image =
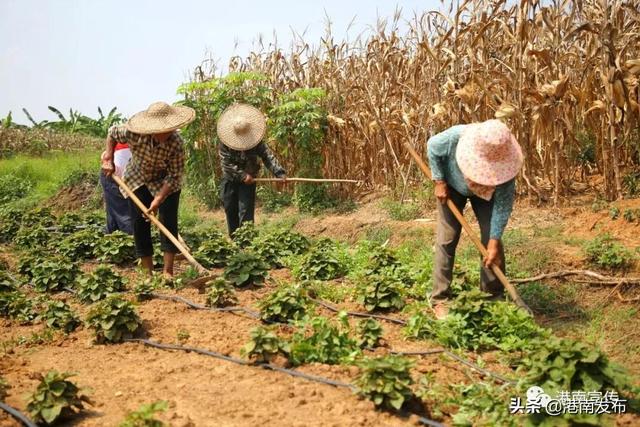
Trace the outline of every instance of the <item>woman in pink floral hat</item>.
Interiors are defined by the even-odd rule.
[[[427,152],[438,201],[438,220],[433,273],[433,287],[431,298],[437,319],[444,319],[447,315],[455,253],[461,232],[461,226],[445,202],[450,198],[461,212],[469,200],[479,223],[482,243],[486,246],[489,254],[481,263],[481,289],[497,298],[503,297],[504,289],[489,267],[494,264],[505,270],[504,251],[501,238],[512,211],[515,195],[515,179],[523,163],[522,150],[507,126],[498,120],[490,120],[486,122],[454,126],[430,138],[427,143]]]

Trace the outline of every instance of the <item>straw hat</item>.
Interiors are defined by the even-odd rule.
[[[510,180],[517,175],[523,163],[523,156],[520,146],[512,133],[506,125],[498,120],[489,120],[484,122],[467,125],[464,129],[459,139],[456,151],[456,160],[461,171],[466,178],[478,184],[489,186],[497,186]]]
[[[193,121],[196,114],[192,108],[183,106],[172,106],[164,102],[155,102],[149,106],[147,110],[137,113],[130,118],[126,124],[127,129],[132,132],[140,134],[156,134],[169,132],[180,128]]]
[[[264,136],[266,129],[266,119],[260,110],[250,105],[237,103],[230,106],[221,114],[217,124],[217,133],[223,144],[232,149],[240,151],[245,151],[257,146]]]

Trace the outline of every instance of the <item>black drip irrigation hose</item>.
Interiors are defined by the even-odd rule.
[[[397,352],[391,351],[392,354],[411,356],[419,356],[437,354],[442,353],[483,375],[508,384],[515,384],[516,382],[508,379],[500,375],[487,370],[463,358],[448,350],[442,349],[435,349],[433,350],[410,352]],[[242,312],[255,319],[260,319],[260,314],[242,307],[213,308],[198,304],[180,296],[174,295],[167,295],[152,293],[151,297],[182,303],[194,309],[203,310],[225,312]],[[394,323],[400,325],[407,325],[406,321],[399,319],[381,315],[357,312],[351,312],[347,311],[346,314],[353,317],[361,317],[379,319]],[[338,308],[321,300],[311,298],[311,301],[335,313],[341,312]]]
[[[336,387],[347,388],[353,392],[358,389],[354,385],[338,381],[323,377],[306,374],[302,372],[267,363],[253,364],[244,360],[229,356],[213,351],[192,347],[188,347],[172,344],[165,344],[156,342],[146,339],[125,339],[124,342],[138,343],[147,346],[163,350],[174,350],[178,351],[191,352],[216,358],[244,366],[253,366],[278,372],[315,382]],[[422,424],[437,427],[444,427],[444,425],[435,421],[419,415],[415,414]]]
[[[222,312],[243,313],[252,318],[256,319],[260,319],[260,314],[256,312],[240,306],[218,308],[214,307],[210,307],[203,305],[195,303],[187,299],[177,295],[168,295],[155,293],[151,293],[150,297],[157,299],[178,302],[182,303],[194,309],[198,310],[202,310],[216,312]]]
[[[39,427],[25,415],[19,411],[9,406],[2,402],[0,402],[0,409],[6,412],[27,427]]]
[[[366,313],[358,312],[354,312],[346,311],[346,314],[353,317],[369,318],[382,320],[393,323],[401,325],[406,325],[406,322],[400,319],[390,317],[386,316]],[[335,313],[342,311],[340,309],[332,305],[321,300],[311,298],[311,301]]]

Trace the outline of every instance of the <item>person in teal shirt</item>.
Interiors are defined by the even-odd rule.
[[[427,143],[427,153],[435,188],[435,194],[439,202],[431,301],[437,318],[445,318],[448,313],[448,302],[456,249],[461,233],[461,225],[446,204],[448,198],[462,211],[469,200],[479,223],[482,243],[487,247],[488,255],[481,262],[481,289],[497,298],[503,295],[504,289],[491,270],[491,265],[495,264],[505,271],[504,250],[501,239],[512,211],[515,197],[515,178],[523,163],[522,152],[515,138],[507,126],[498,120],[490,120],[485,122],[454,126],[430,138]]]

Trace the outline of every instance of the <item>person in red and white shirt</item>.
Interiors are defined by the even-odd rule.
[[[109,234],[115,231],[122,231],[130,235],[133,235],[133,222],[130,211],[129,202],[122,194],[117,184],[102,172],[100,176],[100,181],[103,188],[106,212],[106,233]],[[115,168],[114,172],[117,176],[122,177],[132,156],[128,144],[124,143],[117,143],[114,148],[113,161]],[[106,152],[103,152],[101,158],[104,162]]]

